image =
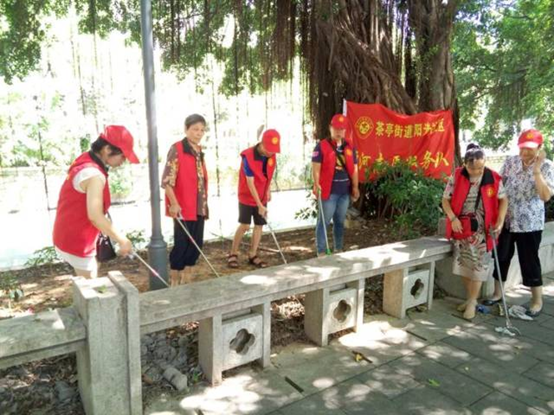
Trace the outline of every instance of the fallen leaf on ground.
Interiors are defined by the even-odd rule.
[[[440,386],[440,382],[436,381],[438,380],[432,379],[428,379],[428,382],[431,386],[438,387]]]

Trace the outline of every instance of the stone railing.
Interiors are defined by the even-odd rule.
[[[74,279],[74,305],[70,308],[0,322],[0,368],[76,351],[79,388],[86,414],[142,414],[140,336],[192,321],[199,321],[199,360],[207,378],[213,385],[221,381],[223,371],[256,360],[264,367],[270,364],[271,302],[294,294],[305,293],[305,329],[309,338],[319,345],[326,345],[330,333],[349,328],[359,329],[363,323],[364,279],[384,273],[384,311],[394,316],[403,317],[407,308],[422,304],[431,308],[435,262],[451,256],[451,245],[445,239],[422,238],[415,240],[384,245],[247,273],[141,294],[118,272],[112,272],[106,277],[90,280],[80,278]]]

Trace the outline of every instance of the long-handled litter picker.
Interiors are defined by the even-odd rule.
[[[153,268],[137,253],[134,250],[129,254],[129,258],[136,258],[146,266],[152,274],[160,280],[165,285],[169,288],[170,287],[168,283],[161,277],[157,271]]]
[[[324,214],[323,209],[323,205],[320,192],[319,190],[317,197],[318,199],[319,209],[320,213],[324,232],[326,247],[326,255],[331,255],[331,251],[329,247],[327,231],[326,223]]]
[[[266,223],[268,227],[276,245],[283,261],[285,265],[286,263],[287,265],[287,261],[281,248],[279,244],[275,234],[272,228],[267,220],[266,219]]]
[[[202,256],[209,266],[218,279],[220,276],[212,265],[211,263],[203,252],[187,229],[183,219],[180,215],[178,219],[177,217],[177,221],[190,240]]]
[[[496,238],[495,237],[492,226],[491,226],[489,230],[493,243],[493,252],[495,260],[496,269],[498,274],[498,279],[501,291],[502,302],[504,311],[505,319],[505,327],[496,327],[495,330],[496,332],[513,337],[517,334],[518,335],[522,335],[518,328],[512,325],[509,315],[502,278],[500,274],[500,269],[498,255]]]

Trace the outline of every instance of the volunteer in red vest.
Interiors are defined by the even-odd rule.
[[[314,185],[314,194],[322,199],[324,224],[319,211],[316,228],[316,239],[317,255],[320,256],[326,253],[325,229],[333,220],[333,237],[334,253],[343,252],[344,223],[350,200],[355,201],[359,198],[357,158],[355,148],[346,140],[347,118],[341,114],[337,114],[332,117],[329,128],[331,137],[322,140],[316,145],[312,157],[312,173]]]
[[[101,231],[119,244],[119,254],[124,255],[130,254],[132,247],[131,242],[114,228],[110,220],[105,217],[110,205],[110,193],[108,181],[108,169],[120,166],[126,159],[133,163],[139,163],[138,159],[133,150],[133,137],[126,128],[122,126],[111,125],[106,127],[104,131],[91,146],[91,150],[79,156],[73,163],[69,169],[68,175],[61,188],[54,225],[53,240],[56,251],[61,258],[67,262],[74,268],[77,275],[89,278],[97,278],[96,243]]]
[[[467,300],[457,308],[463,313],[464,318],[471,320],[475,317],[478,297],[481,289],[482,283],[492,276],[494,265],[494,260],[491,254],[493,243],[490,231],[491,226],[496,236],[501,231],[506,215],[508,203],[501,178],[499,174],[485,166],[485,153],[477,144],[469,144],[464,157],[464,166],[456,169],[455,173],[450,177],[443,195],[442,205],[447,218],[447,237],[453,239],[454,250],[453,259],[453,273],[461,276],[467,293]]]
[[[523,286],[530,287],[532,298],[526,312],[528,316],[534,318],[539,316],[543,308],[542,293],[542,271],[539,253],[545,221],[545,204],[554,194],[554,163],[546,159],[546,155],[542,147],[543,143],[543,135],[534,128],[521,133],[518,141],[519,155],[511,156],[506,158],[500,172],[505,186],[508,199],[508,212],[505,227],[500,235],[498,248],[500,272],[502,279],[506,280],[516,245]],[[493,296],[483,303],[489,305],[497,303],[501,300],[501,292],[497,274],[499,270],[495,270],[495,290]]]
[[[168,153],[167,161],[162,178],[162,186],[165,190],[166,215],[174,219],[174,245],[169,257],[170,263],[170,284],[173,286],[193,282],[193,268],[197,261],[200,253],[177,221],[182,218],[182,222],[201,249],[203,245],[204,224],[209,215],[207,199],[208,185],[208,177],[202,149],[200,143],[205,133],[206,122],[203,116],[196,114],[192,114],[185,119],[185,137],[172,145]]]
[[[267,211],[267,205],[271,198],[270,186],[276,167],[276,154],[280,152],[280,135],[275,129],[268,129],[263,133],[261,142],[245,150],[241,154],[242,160],[239,175],[238,197],[239,201],[239,226],[235,234],[231,251],[228,257],[228,266],[232,268],[238,268],[238,256],[241,241],[245,233],[250,227],[252,220],[254,221],[254,226],[248,258],[249,263],[259,268],[264,268],[268,265],[256,255],[262,234],[263,227],[266,223]]]

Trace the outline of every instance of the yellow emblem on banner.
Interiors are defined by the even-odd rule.
[[[495,196],[495,190],[493,188],[489,188],[487,191],[487,195],[489,198],[493,198],[491,197]]]
[[[271,157],[268,161],[268,165],[271,167],[273,166],[274,162],[274,161]]]
[[[276,145],[279,141],[279,139],[276,135],[275,137],[273,137],[271,141],[272,143],[272,144]]]
[[[372,119],[366,116],[362,116],[356,121],[355,128],[358,132],[359,137],[362,139],[366,139],[370,134],[373,130],[374,126]]]

